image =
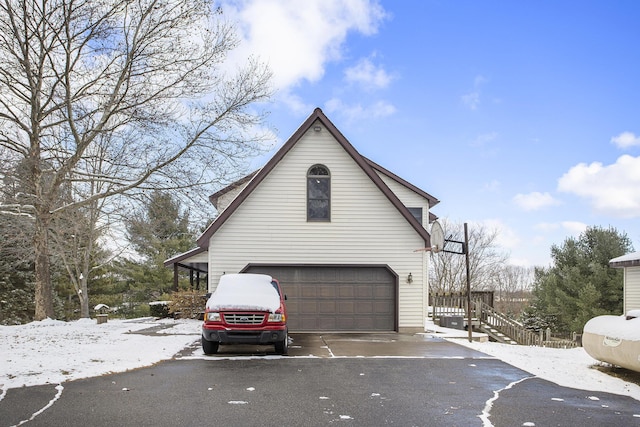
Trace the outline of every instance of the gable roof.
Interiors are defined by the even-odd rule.
[[[614,268],[635,267],[640,266],[640,252],[631,253],[609,260],[609,266]]]
[[[369,164],[373,169],[379,172],[395,181],[401,185],[413,191],[428,200],[430,208],[436,205],[440,202],[439,200],[428,193],[405,180],[383,167],[369,159],[363,156],[363,157]]]
[[[242,186],[252,179],[260,170],[256,170],[248,175],[239,179],[239,180],[235,181],[222,189],[213,194],[209,196],[209,201],[213,204],[216,209],[218,209],[218,202],[221,197],[229,192],[238,188]]]
[[[349,142],[337,128],[325,115],[320,108],[316,108],[313,112],[266,164],[263,168],[257,171],[249,182],[233,201],[229,205],[214,221],[197,240],[198,247],[207,247],[210,238],[229,218],[234,212],[296,144],[302,137],[316,122],[320,122],[385,196],[421,237],[424,241],[425,247],[430,247],[430,235],[398,198],[389,188],[375,171],[371,161],[362,156]],[[431,207],[431,201],[438,202],[435,198],[402,180],[403,182],[414,188],[428,199]],[[392,174],[381,167],[377,165],[378,170],[394,179],[401,179]],[[220,191],[216,195],[220,195]]]

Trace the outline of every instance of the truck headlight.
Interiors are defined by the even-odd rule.
[[[221,321],[221,317],[219,312],[209,312],[205,313],[205,321],[215,322],[219,322]]]
[[[284,314],[278,313],[270,313],[268,317],[268,322],[285,322],[286,319]]]

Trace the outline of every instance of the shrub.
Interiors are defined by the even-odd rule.
[[[165,318],[169,317],[169,301],[156,301],[149,303],[149,312],[150,316],[161,318]]]

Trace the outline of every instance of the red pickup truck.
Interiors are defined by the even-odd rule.
[[[240,273],[242,274],[226,274],[222,276],[215,291],[207,301],[202,330],[202,347],[205,354],[213,354],[217,352],[220,344],[245,344],[274,345],[277,354],[288,354],[288,331],[286,321],[287,317],[285,301],[286,297],[283,293],[278,281],[268,275],[258,274]]]

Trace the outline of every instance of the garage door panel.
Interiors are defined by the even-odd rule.
[[[291,317],[292,313],[302,313],[315,314],[319,313],[318,302],[314,300],[301,300],[292,310],[287,302],[287,306],[289,317]]]
[[[337,313],[340,315],[348,315],[350,316],[356,313],[356,308],[357,304],[353,301],[340,301],[338,304],[338,308]]]
[[[336,324],[337,330],[342,331],[353,331],[357,330],[356,328],[356,324],[353,318],[349,317],[345,317],[344,316],[336,318]]]
[[[314,329],[307,329],[310,330],[323,330],[328,331],[341,330],[336,322],[336,318],[330,317],[325,317],[318,319],[314,319]]]
[[[371,285],[361,284],[357,286],[355,290],[357,299],[370,299],[373,297],[373,293],[374,293]]]
[[[317,316],[301,316],[296,319],[299,324],[299,330],[308,331],[316,330],[318,327],[318,320]],[[325,322],[328,320],[333,320],[331,319],[324,319],[325,323],[319,327],[327,329],[325,330],[332,330],[334,326]]]
[[[388,302],[376,301],[373,305],[374,309],[374,313],[380,315],[389,314],[393,313],[395,308],[394,305]]]
[[[370,314],[374,313],[374,304],[370,301],[359,301],[356,308],[356,313],[359,314]]]
[[[393,329],[394,327],[393,322],[388,319],[388,318],[381,317],[377,317],[375,318],[374,319],[374,324],[373,329],[376,330],[389,330],[389,328]]]
[[[333,286],[329,285],[320,285],[316,287],[317,292],[317,296],[318,298],[322,298],[335,299],[337,294],[337,288],[334,284]],[[315,285],[313,284],[308,284],[304,287],[312,287]]]
[[[346,269],[341,269],[339,272],[339,278],[341,282],[357,282],[358,280],[358,274],[357,270],[352,269],[348,269],[344,268]]]
[[[336,286],[338,286],[338,297],[342,299],[346,298],[347,299],[351,299],[354,297],[355,293],[354,289],[352,285],[345,285],[341,284]]]
[[[374,298],[377,299],[392,299],[394,295],[393,290],[386,286],[376,286],[374,289]]]
[[[322,315],[333,314],[336,312],[336,302],[334,301],[318,301],[318,314]]]
[[[370,269],[362,269],[357,271],[358,282],[372,282],[375,280],[375,276],[374,272]]]
[[[375,330],[375,318],[369,317],[359,317],[355,319],[355,326],[356,330]]]
[[[252,266],[245,271],[249,272],[269,274],[280,281],[284,292],[287,296],[288,323],[290,332],[317,331],[395,331],[397,315],[396,310],[397,305],[396,276],[385,267],[302,266],[277,266]]]
[[[307,286],[303,287],[292,287],[297,290],[294,295],[299,296],[302,298],[313,298],[315,299],[318,295],[318,290],[316,287],[312,286]]]
[[[335,283],[340,280],[335,269],[320,269],[318,275],[318,280],[323,282],[334,283]]]

